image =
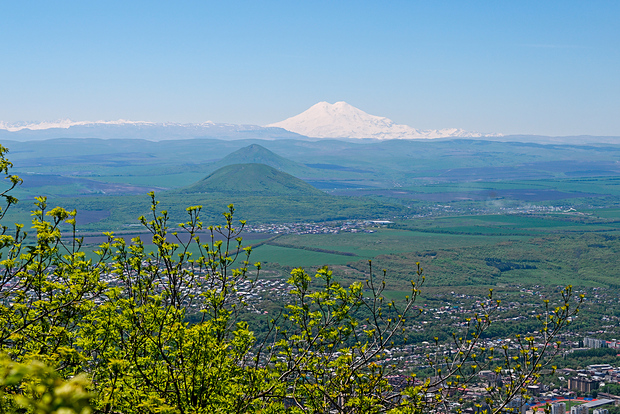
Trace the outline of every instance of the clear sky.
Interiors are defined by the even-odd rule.
[[[389,117],[396,122],[424,129],[456,127],[474,131],[555,135],[620,135],[620,1],[523,1],[288,1],[39,1],[0,1],[0,121],[89,120],[131,120],[189,122],[211,121],[265,125],[297,114],[320,101],[334,102],[343,100],[371,114]]]

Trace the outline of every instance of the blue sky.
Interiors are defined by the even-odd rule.
[[[484,132],[560,135],[620,135],[620,2],[616,1],[337,1],[192,2],[122,1],[81,1],[3,1],[0,9],[0,122],[38,121],[68,118],[75,120],[123,119],[152,121],[249,123],[262,125],[293,116],[320,101],[332,102],[343,100],[371,114],[385,116],[404,124],[425,129],[455,127]]]

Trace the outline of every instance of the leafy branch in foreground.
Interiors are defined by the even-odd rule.
[[[394,345],[393,338],[402,330],[409,312],[419,291],[413,281],[412,294],[408,296],[402,309],[393,302],[385,303],[381,294],[385,286],[384,279],[378,285],[371,266],[365,291],[361,282],[355,283],[346,288],[334,281],[331,271],[326,268],[319,269],[315,277],[319,282],[319,286],[313,286],[311,277],[302,269],[294,269],[288,282],[292,285],[291,300],[283,314],[283,321],[272,321],[273,329],[272,343],[267,349],[267,356],[263,357],[278,374],[278,380],[287,384],[287,389],[283,397],[300,410],[312,412],[368,412],[397,406],[400,398],[391,388],[386,378],[386,369],[381,363],[384,351]],[[370,316],[361,322],[356,316],[364,313]],[[422,272],[418,265],[419,283],[422,279]],[[260,363],[260,355],[255,360]]]
[[[579,311],[584,296],[574,297],[571,285],[561,291],[560,305],[551,308],[548,300],[544,300],[544,313],[537,315],[540,326],[540,337],[516,335],[512,341],[503,344],[499,349],[485,346],[481,341],[482,334],[493,322],[493,316],[498,311],[501,301],[493,299],[493,289],[490,290],[487,303],[481,302],[479,310],[466,320],[467,324],[465,331],[459,334],[453,333],[454,356],[438,351],[427,355],[428,362],[435,370],[435,377],[425,383],[425,389],[434,389],[436,403],[445,407],[451,402],[450,396],[456,394],[468,383],[483,371],[489,372],[486,387],[485,408],[480,412],[495,413],[515,410],[526,403],[527,387],[536,383],[543,368],[549,367],[553,359],[561,351],[561,342],[557,340],[559,334]]]
[[[14,196],[7,194],[11,191],[18,185],[19,185],[24,181],[18,176],[9,174],[9,170],[14,166],[5,156],[8,151],[6,147],[0,145],[0,174],[3,174],[5,179],[9,180],[10,184],[7,188],[1,191],[0,195],[4,200],[6,204],[4,208],[0,205],[0,220],[2,220],[10,206],[17,203],[19,201]],[[5,226],[2,226],[2,236],[7,229]]]
[[[52,414],[56,413],[73,414],[89,414],[93,411],[89,403],[93,395],[89,390],[91,384],[86,375],[80,374],[68,380],[64,380],[57,371],[38,361],[32,361],[28,363],[16,363],[4,355],[0,360],[0,413],[11,413],[27,411],[39,414]]]

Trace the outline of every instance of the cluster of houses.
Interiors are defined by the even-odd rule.
[[[620,383],[620,367],[614,367],[608,364],[594,364],[579,370],[568,368],[558,369],[556,372],[561,383],[556,385],[539,383],[528,386],[524,398],[517,398],[510,402],[506,412],[524,413],[535,413],[535,407],[541,414],[546,406],[552,414],[608,414],[609,405],[620,406],[620,396],[610,394],[598,391],[603,385],[613,383]],[[478,373],[476,378],[464,388],[450,390],[454,393],[458,392],[460,400],[468,404],[472,406],[461,410],[461,412],[471,414],[479,414],[484,413],[485,406],[483,402],[488,395],[487,388],[493,384],[502,383],[504,374],[489,370],[485,370]],[[402,353],[399,357],[399,351],[394,349],[387,354],[386,363],[402,362],[405,366],[412,362],[423,368],[424,360],[423,353],[433,349],[444,353],[449,352],[451,347],[427,343],[425,348],[419,344],[412,346],[408,349],[401,349]],[[406,375],[394,375],[387,378],[396,390],[410,384],[411,378]],[[613,345],[616,341],[608,341],[598,342],[584,339],[583,343],[592,347],[600,347],[602,342],[608,346]],[[501,340],[485,340],[480,345],[487,347],[499,345]],[[576,346],[580,346],[580,341],[574,341]],[[597,395],[596,399],[586,395]]]
[[[265,314],[269,312],[256,306],[266,297],[273,299],[285,299],[292,288],[291,285],[280,279],[258,279],[253,281],[244,280],[237,284],[237,294],[248,303],[251,311],[259,314],[263,313]]]
[[[336,234],[345,232],[358,233],[374,233],[373,227],[382,227],[393,222],[386,220],[358,220],[356,221],[348,221],[340,223],[291,223],[269,224],[250,226],[246,226],[244,230],[250,233],[287,234]]]

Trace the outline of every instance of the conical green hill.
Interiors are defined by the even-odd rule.
[[[278,170],[287,172],[291,174],[296,174],[308,168],[303,165],[295,162],[278,155],[258,144],[251,144],[251,145],[241,148],[213,164],[214,169],[235,164],[245,164],[249,163],[264,164],[272,167]]]
[[[252,164],[236,164],[223,167],[215,171],[200,181],[179,191],[184,194],[197,193],[205,193],[225,195],[249,195],[272,196],[327,196],[326,194],[303,181],[289,174],[279,171],[272,167],[264,164],[250,163]]]

